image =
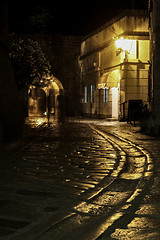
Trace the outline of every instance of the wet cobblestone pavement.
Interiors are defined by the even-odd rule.
[[[138,128],[127,124],[114,122],[108,123],[104,121],[73,120],[64,124],[52,122],[49,127],[45,119],[28,119],[27,125],[26,136],[18,145],[7,147],[1,151],[0,184],[0,239],[9,240],[20,240],[24,239],[29,240],[35,239],[42,240],[75,240],[134,239],[160,239],[160,172],[159,168],[160,158],[160,140],[140,133]]]

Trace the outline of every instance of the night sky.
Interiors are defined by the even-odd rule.
[[[77,1],[73,1],[35,0],[31,0],[17,1],[9,0],[9,29],[10,33],[44,33],[51,34],[60,33],[66,35],[85,35],[91,32],[105,23],[111,18],[113,17],[124,9],[131,9],[133,5],[133,7],[137,9],[147,9],[148,4],[148,0],[109,0],[103,1],[99,0],[95,1],[96,0],[89,1],[85,0]]]

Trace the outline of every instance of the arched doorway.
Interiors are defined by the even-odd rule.
[[[28,108],[29,116],[43,116],[44,112],[45,114],[46,108],[46,95],[44,90],[39,88],[30,88],[29,91]]]
[[[42,89],[45,91],[46,95],[46,114],[50,113],[55,115],[53,116],[57,116],[58,112],[58,107],[57,96],[60,95],[61,90],[62,91],[64,91],[63,85],[62,84],[57,78],[52,75],[49,80],[49,82],[47,86]]]
[[[98,84],[98,88],[101,89],[108,89],[108,93],[110,97],[111,105],[111,114],[112,118],[114,118],[118,119],[119,115],[119,96],[120,78],[120,70],[113,70],[115,71],[105,73],[102,75]]]
[[[63,87],[62,83],[56,78],[52,75],[48,80],[48,83],[46,87],[42,88],[37,88],[33,86],[30,87],[28,95],[29,97],[28,103],[29,101],[28,108],[29,116],[44,116],[48,114],[49,113],[55,115],[57,114],[57,97],[60,93],[61,90],[64,90]]]

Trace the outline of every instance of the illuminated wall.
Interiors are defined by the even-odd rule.
[[[81,49],[81,72],[83,87],[87,86],[88,90],[88,102],[83,105],[85,114],[103,117],[113,117],[114,115],[113,111],[116,97],[118,109],[118,117],[122,117],[121,106],[125,101],[126,113],[128,100],[142,99],[144,103],[147,102],[148,96],[148,87],[149,49],[148,17],[145,11],[134,10],[130,11],[126,11],[110,21],[89,36],[82,42]],[[95,99],[94,103],[90,103],[91,91],[91,85],[96,85],[95,94]],[[108,89],[108,101],[104,102],[104,89]]]
[[[48,114],[48,113],[54,116],[55,117],[57,117],[58,112],[58,108],[57,97],[60,93],[61,89],[64,93],[64,89],[63,86],[59,80],[52,75],[51,75],[49,84],[46,87],[42,88],[36,88],[32,86],[31,85],[28,94],[29,99],[28,104],[28,108],[29,116],[47,116]]]

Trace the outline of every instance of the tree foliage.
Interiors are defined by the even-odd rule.
[[[45,57],[40,46],[38,42],[30,39],[21,39],[17,38],[13,35],[11,36],[10,37],[10,55],[15,75],[15,78],[19,89],[20,89],[31,86],[32,85],[38,87],[43,87],[47,85],[48,81],[47,79],[50,74],[50,67],[49,63]]]

